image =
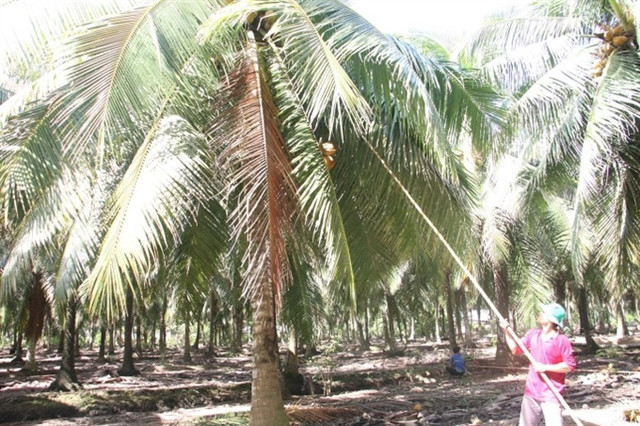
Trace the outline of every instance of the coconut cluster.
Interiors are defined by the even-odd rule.
[[[335,145],[331,142],[320,142],[320,148],[323,155],[324,160],[326,167],[330,170],[335,167],[335,155],[337,151]]]
[[[597,78],[601,76],[609,57],[614,51],[632,48],[636,44],[635,33],[634,29],[626,30],[623,25],[618,25],[611,28],[606,28],[606,31],[595,35],[602,39],[602,43],[597,54],[597,60],[592,69],[592,77]]]

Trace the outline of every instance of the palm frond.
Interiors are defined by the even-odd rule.
[[[13,232],[11,247],[3,272],[3,283],[0,293],[2,299],[11,295],[16,288],[18,281],[23,277],[25,272],[31,271],[33,259],[37,258],[39,254],[45,257],[54,258],[58,255],[56,243],[61,234],[68,232],[72,218],[77,217],[83,207],[83,198],[81,193],[69,189],[75,187],[77,183],[76,177],[71,170],[67,170],[60,178],[50,186],[40,192],[17,222]]]
[[[280,53],[283,61],[291,71],[290,78],[296,94],[305,106],[307,119],[316,127],[325,117],[330,125],[330,132],[342,132],[345,121],[362,134],[370,122],[370,108],[351,79],[341,65],[340,58],[327,40],[322,37],[321,26],[330,24],[326,20],[316,23],[321,17],[325,17],[326,9],[313,2],[301,4],[295,1],[243,0],[230,4],[216,13],[204,24],[200,34],[202,41],[218,43],[215,39],[226,33],[225,28],[230,26],[240,27],[251,13],[270,10],[277,19],[269,34],[280,48]]]
[[[282,122],[281,128],[291,156],[292,175],[297,185],[301,211],[306,227],[310,230],[314,241],[322,247],[325,257],[325,263],[329,268],[328,276],[331,281],[345,284],[352,295],[352,302],[355,303],[355,293],[351,255],[344,224],[334,184],[324,162],[319,146],[321,142],[312,132],[312,125],[306,119],[303,105],[293,89],[287,74],[282,72],[283,64],[277,55],[271,67],[272,83],[274,87],[275,100],[279,107],[279,112]]]
[[[210,199],[210,195],[206,190],[210,185],[202,185],[206,180],[208,166],[202,160],[199,150],[204,150],[204,140],[183,120],[174,116],[159,120],[147,137],[128,168],[108,206],[107,228],[104,234],[96,262],[88,279],[83,285],[82,290],[88,297],[90,309],[94,311],[104,306],[108,315],[114,314],[115,307],[124,308],[125,290],[128,286],[134,287],[143,283],[146,274],[154,260],[166,247],[177,242],[185,225],[193,220],[199,207]]]
[[[37,78],[39,73],[46,72],[52,61],[52,56],[58,49],[58,45],[65,36],[76,27],[129,8],[136,4],[142,4],[142,0],[106,1],[77,2],[70,0],[61,0],[54,2],[38,3],[36,7],[29,1],[16,0],[0,5],[0,13],[3,17],[3,24],[0,30],[0,38],[4,41],[0,47],[0,74],[10,75],[17,84]]]
[[[61,102],[64,106],[55,116],[54,123],[65,130],[65,150],[73,157],[83,151],[86,145],[97,141],[99,148],[111,141],[117,141],[122,128],[138,129],[137,139],[142,140],[154,123],[154,118],[168,97],[172,95],[175,85],[172,81],[173,76],[185,67],[191,56],[200,49],[194,38],[198,25],[212,10],[213,5],[206,1],[194,3],[161,1],[125,11],[78,29],[76,35],[66,42],[66,54],[60,67],[66,71],[72,88]],[[78,111],[82,111],[82,122],[71,126],[64,126],[66,118],[74,115]]]
[[[598,192],[597,169],[600,159],[610,157],[613,152],[612,143],[618,139],[629,140],[630,136],[639,131],[637,123],[640,122],[640,83],[636,77],[640,68],[640,59],[636,53],[623,51],[614,53],[609,59],[609,63],[597,90],[595,94],[589,118],[586,126],[582,161],[580,167],[580,175],[578,185],[578,198],[585,200]]]
[[[293,279],[291,285],[284,291],[281,315],[281,321],[285,324],[294,328],[297,336],[301,342],[311,346],[318,332],[318,325],[323,317],[323,308],[325,304],[318,281],[318,277],[313,272],[313,265],[301,259],[294,259],[299,256],[293,255],[290,260],[293,272]]]
[[[235,100],[225,114],[223,120],[218,120],[210,132],[210,137],[223,148],[219,158],[230,180],[229,187],[237,193],[237,204],[229,215],[233,239],[237,240],[244,235],[249,242],[244,261],[248,272],[245,282],[246,295],[253,296],[255,290],[266,281],[271,283],[277,301],[284,283],[290,279],[285,246],[285,236],[291,233],[296,201],[294,184],[291,178],[289,159],[279,126],[278,114],[269,90],[262,75],[267,72],[267,68],[259,59],[255,42],[250,34],[249,48],[240,59],[237,71],[229,77],[232,86],[225,90],[224,100]]]
[[[594,219],[594,238],[597,243],[595,249],[595,254],[601,263],[608,289],[616,297],[620,297],[634,277],[638,262],[637,254],[640,242],[640,229],[637,215],[638,191],[637,193],[638,174],[637,147],[633,146],[624,147],[625,153],[625,161],[614,164],[608,169],[606,180],[607,184],[599,194],[596,199],[589,203]]]
[[[0,186],[2,193],[2,202],[4,223],[8,224],[15,220],[20,220],[39,196],[50,187],[61,174],[62,166],[61,146],[47,117],[50,112],[48,105],[38,104],[14,117],[9,125],[5,127],[0,135]]]

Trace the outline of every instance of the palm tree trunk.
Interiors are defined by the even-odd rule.
[[[299,359],[297,353],[297,338],[295,328],[294,326],[289,327],[289,332],[287,348],[287,361],[284,370],[283,378],[284,380],[285,390],[290,395],[299,395],[304,394],[304,378],[302,374],[300,374],[299,367]]]
[[[586,289],[581,286],[578,289],[578,310],[580,321],[580,327],[585,338],[586,342],[586,347],[585,352],[591,354],[595,354],[599,347],[593,338],[589,316],[588,302]]]
[[[75,359],[76,325],[76,314],[78,301],[75,296],[68,301],[66,318],[64,326],[64,343],[60,367],[55,380],[49,387],[50,390],[77,391],[80,387],[75,370]]]
[[[26,332],[28,343],[28,359],[24,369],[34,372],[37,371],[36,353],[37,343],[42,334],[47,305],[47,301],[44,286],[44,273],[40,270],[36,270],[32,272],[32,284],[29,296],[28,303],[29,314],[26,328]]]
[[[14,342],[12,351],[14,356],[10,362],[10,364],[14,365],[19,364],[23,364],[24,362],[23,357],[22,359],[23,353],[23,335],[21,331],[16,328],[14,334]]]
[[[108,355],[114,355],[115,353],[115,328],[114,324],[110,324],[108,328],[109,337],[108,352],[107,350]]]
[[[38,368],[37,366],[36,355],[37,342],[34,338],[28,341],[27,361],[25,365],[24,369],[30,373],[36,373]]]
[[[410,341],[414,341],[415,339],[415,317],[412,315],[410,319],[409,329],[408,340]]]
[[[464,330],[464,337],[465,347],[474,347],[472,336],[471,327],[471,323],[469,319],[469,311],[467,308],[467,300],[466,293],[463,286],[460,290],[460,309],[462,310]]]
[[[482,313],[482,298],[478,297],[476,304],[476,310],[478,325],[479,336],[477,337],[482,337],[484,333],[482,332],[484,331],[482,321],[481,315]]]
[[[289,424],[284,408],[278,364],[278,349],[275,324],[275,309],[271,284],[268,279],[264,279],[253,297],[253,368],[250,422],[251,426],[280,426]]]
[[[456,338],[463,338],[462,329],[462,319],[461,315],[462,315],[461,311],[463,311],[462,307],[461,298],[462,289],[458,289],[453,293],[455,297],[454,298],[454,314],[456,327],[456,331],[457,335]]]
[[[364,326],[362,322],[358,320],[356,320],[357,331],[359,344],[359,348],[364,351],[369,350],[370,348],[370,344],[365,334]]]
[[[369,312],[368,305],[370,304],[367,302],[369,301],[365,302],[365,310],[364,315],[365,313],[364,326],[364,335],[367,342],[368,343],[370,342],[369,323]]]
[[[504,271],[501,265],[494,265],[494,283],[496,302],[496,306],[501,315],[505,318],[509,318],[509,287],[505,277]],[[506,365],[511,364],[513,360],[513,356],[506,341],[505,335],[501,327],[498,324],[496,356],[495,360],[498,365]]]
[[[134,367],[133,352],[133,344],[132,339],[134,311],[134,295],[131,288],[127,288],[126,301],[125,328],[124,326],[124,350],[122,367],[118,370],[118,374],[125,376],[131,376],[138,375],[139,371]]]
[[[75,357],[80,357],[80,346],[79,342],[80,334],[80,325],[77,325],[74,334],[75,339],[74,348],[75,352],[74,353]]]
[[[599,308],[598,313],[598,333],[609,333],[609,322],[608,317],[609,309],[607,309],[607,303],[604,302],[602,297],[598,296],[598,300],[597,298]]]
[[[616,338],[622,338],[629,335],[629,331],[624,317],[624,312],[622,302],[618,301],[615,308],[616,312],[617,321]]]
[[[243,329],[244,319],[244,311],[242,303],[238,301],[233,305],[232,320],[232,343],[231,347],[233,352],[240,352],[242,348]]]
[[[553,286],[555,301],[563,306],[567,307],[566,299],[567,297],[566,292],[567,294],[566,287],[566,282],[563,277],[557,277],[553,282]]]
[[[183,362],[187,363],[191,363],[192,361],[191,353],[190,348],[190,327],[191,315],[189,310],[187,309],[185,313],[184,335],[183,356]]]
[[[287,349],[287,361],[284,370],[285,374],[292,375],[297,375],[299,372],[299,365],[297,353],[297,341],[295,329],[293,326],[289,326],[289,331]]]
[[[395,301],[393,295],[389,293],[385,293],[385,298],[387,309],[386,325],[387,333],[385,333],[386,343],[390,354],[395,354],[398,350],[396,342],[395,327]]]
[[[100,337],[99,350],[97,362],[104,363],[106,360],[105,355],[106,345],[107,331],[107,327],[103,324],[102,323],[100,330]]]
[[[436,298],[435,319],[435,337],[436,343],[441,343],[442,341],[441,337],[440,318],[440,309],[438,305],[437,295]]]
[[[167,348],[166,335],[166,319],[167,307],[168,303],[166,293],[163,297],[162,308],[161,310],[160,323],[159,349],[161,354],[165,353]]]
[[[219,309],[218,302],[215,293],[212,289],[209,296],[210,301],[209,318],[209,329],[208,344],[207,355],[213,356],[215,355],[214,342],[215,331],[216,329],[215,324]]]
[[[156,331],[157,323],[156,318],[153,318],[151,326],[152,328],[150,334],[150,342],[149,344],[152,351],[155,351],[156,347]]]
[[[202,332],[201,313],[198,313],[196,320],[196,336],[195,341],[193,345],[194,350],[197,352],[199,349],[200,341]]]
[[[58,354],[62,354],[64,350],[64,345],[65,333],[61,333],[60,338],[58,344],[57,352]]]
[[[138,355],[142,355],[142,334],[141,319],[141,315],[136,315],[136,341],[135,350]]]
[[[447,323],[447,327],[449,342],[450,349],[457,346],[456,337],[455,324],[453,310],[453,304],[451,286],[451,273],[449,270],[445,275],[445,284],[444,282],[446,301],[446,310],[448,322]]]

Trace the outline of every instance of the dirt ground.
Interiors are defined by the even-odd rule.
[[[473,424],[516,425],[526,372],[524,358],[521,367],[505,368],[492,362],[495,349],[489,347],[466,350],[468,374],[461,378],[451,378],[444,371],[444,361],[448,355],[447,345],[413,342],[405,348],[402,355],[391,357],[374,347],[365,353],[349,347],[337,348],[302,361],[301,370],[308,395],[290,395],[285,402],[293,424],[322,425],[462,425]],[[0,423],[7,425],[81,425],[168,424],[176,425],[247,424],[249,410],[251,367],[249,352],[233,355],[220,352],[214,357],[205,355],[203,350],[196,352],[192,363],[184,364],[177,350],[162,357],[146,353],[136,359],[135,364],[142,374],[134,377],[122,377],[117,374],[120,360],[117,354],[104,364],[96,363],[96,353],[84,351],[76,362],[76,368],[83,390],[71,393],[47,392],[48,385],[54,380],[60,357],[54,353],[43,353],[39,360],[39,374],[25,375],[19,366],[10,364],[11,357],[5,349],[0,355]],[[566,399],[574,414],[585,425],[614,426],[640,424],[640,335],[616,347],[602,350],[597,356],[581,354],[580,342],[574,344],[579,368],[568,376]],[[575,424],[565,412],[565,424]],[[608,344],[610,339],[601,338],[600,343]],[[634,423],[625,420],[625,416],[632,419],[637,416]]]

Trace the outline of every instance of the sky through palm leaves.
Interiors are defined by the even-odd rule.
[[[496,13],[502,13],[527,4],[528,0],[461,0],[450,2],[444,2],[440,0],[396,0],[392,2],[388,0],[346,0],[347,4],[383,31],[396,34],[418,33],[423,32],[446,40],[456,41],[461,37],[478,28],[485,19]]]

